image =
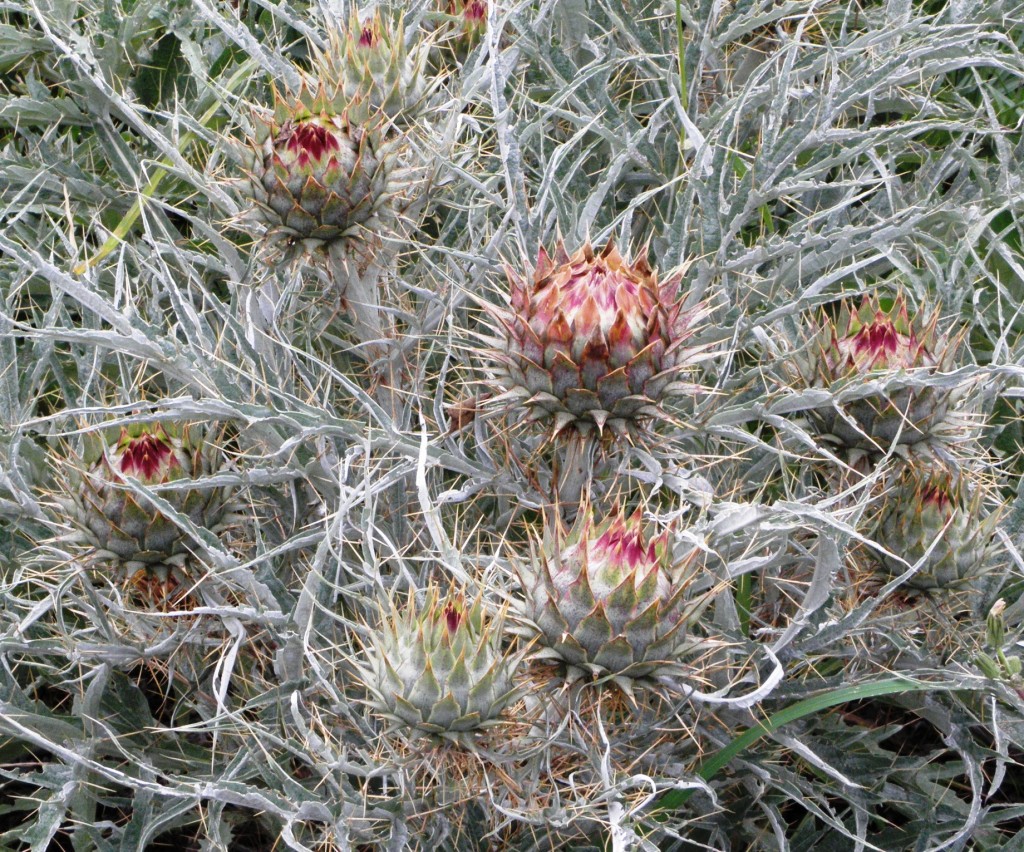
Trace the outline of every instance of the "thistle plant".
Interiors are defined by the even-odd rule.
[[[689,593],[697,571],[693,564],[675,565],[669,530],[656,537],[648,534],[639,511],[628,518],[619,510],[597,525],[586,511],[569,535],[552,537],[531,560],[518,568],[525,595],[525,615],[536,627],[544,656],[563,662],[576,671],[599,677],[609,677],[629,692],[633,680],[680,672],[683,654],[693,646],[693,638],[687,635],[687,627],[702,603]]]
[[[938,310],[922,318],[921,312],[911,321],[905,296],[900,293],[884,307],[880,296],[866,296],[857,309],[844,302],[835,323],[826,319],[799,367],[801,378],[810,387],[825,387],[835,395],[846,396],[845,391],[852,389],[851,397],[811,411],[811,417],[820,432],[849,447],[884,451],[894,444],[915,444],[935,435],[952,405],[952,390],[919,383],[922,379],[952,370],[959,344],[956,339],[940,333]],[[862,385],[868,388],[864,393],[856,389]]]
[[[461,734],[497,722],[516,694],[513,678],[518,658],[503,649],[503,615],[489,617],[479,596],[472,601],[455,591],[443,597],[436,588],[430,587],[421,606],[416,604],[413,593],[400,603],[392,601],[391,612],[371,634],[362,668],[364,683],[372,695],[371,706],[397,724],[429,734]]]
[[[506,269],[511,289],[511,312],[495,312],[506,338],[496,343],[493,355],[501,366],[496,382],[503,393],[494,403],[526,408],[533,419],[549,422],[555,434],[567,429],[583,435],[608,429],[614,434],[637,433],[644,420],[666,416],[664,405],[672,395],[683,391],[681,374],[694,363],[697,352],[685,347],[701,316],[700,309],[684,310],[680,275],[674,275],[661,282],[643,253],[630,263],[611,241],[598,253],[587,243],[570,257],[560,241],[552,258],[542,247],[531,282]]]
[[[202,430],[197,424],[154,423],[136,424],[105,430],[88,442],[94,446],[78,463],[84,466],[74,495],[63,500],[72,510],[81,538],[94,549],[95,558],[110,560],[129,569],[166,567],[181,563],[201,546],[174,516],[179,515],[199,529],[215,529],[225,514],[228,496],[224,488],[207,486],[197,481],[216,472],[224,460],[216,445],[203,440]],[[150,491],[161,503],[166,501],[166,511],[156,500],[137,492],[139,485]],[[195,482],[194,487],[166,489],[160,486],[180,486]]]
[[[351,318],[355,354],[371,363],[380,362],[372,370],[381,403],[399,420],[404,407],[397,392],[403,371],[402,354],[389,343],[394,334],[389,314],[380,304],[380,290],[393,271],[404,234],[424,206],[429,166],[412,125],[423,96],[422,73],[427,48],[424,43],[410,56],[403,43],[401,27],[391,32],[377,15],[363,26],[355,16],[346,36],[330,25],[325,50],[316,50],[311,71],[298,73],[297,93],[288,98],[275,92],[273,118],[257,118],[257,161],[250,175],[255,208],[247,218],[266,224],[269,243],[286,245],[286,257],[317,263]]]
[[[0,766],[5,785],[0,849],[513,849],[1002,849],[1019,842],[1024,709],[1019,672],[1024,387],[1020,190],[1024,17],[1010,0],[931,2],[561,0],[309,3],[76,0],[75,6],[12,0],[0,10]],[[130,564],[148,584],[187,571],[190,605],[150,606],[116,577]],[[997,600],[1006,635],[980,636]],[[530,551],[531,532],[544,522],[549,538]],[[608,513],[615,498],[644,515]]]

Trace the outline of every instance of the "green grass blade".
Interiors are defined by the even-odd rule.
[[[746,730],[720,751],[701,764],[696,773],[704,780],[710,780],[733,759],[764,737],[797,720],[852,701],[913,692],[946,689],[942,684],[912,681],[904,678],[894,678],[886,680],[847,687],[802,700],[772,715],[759,724]],[[686,803],[692,794],[693,790],[672,790],[665,794],[658,803],[655,813],[659,820],[667,819],[667,812]]]

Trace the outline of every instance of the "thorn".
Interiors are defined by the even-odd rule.
[[[576,416],[566,410],[555,414],[552,435],[555,437],[576,420]]]

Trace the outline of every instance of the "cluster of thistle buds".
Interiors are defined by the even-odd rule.
[[[704,312],[703,306],[684,310],[680,274],[661,282],[643,255],[630,263],[611,242],[598,253],[587,244],[570,257],[560,241],[552,257],[542,249],[531,283],[509,270],[511,310],[489,307],[497,332],[487,353],[495,367],[497,392],[490,404],[503,412],[525,410],[557,437],[640,436],[647,420],[669,416],[663,405],[687,388],[681,376],[698,361],[703,349],[687,346]],[[597,523],[588,504],[570,531],[559,521],[528,558],[514,558],[520,589],[517,620],[540,660],[555,663],[567,679],[589,678],[614,684],[631,695],[635,684],[663,683],[686,672],[683,661],[696,644],[687,630],[703,603],[691,594],[695,571],[692,558],[681,566],[674,561],[671,529],[651,536],[640,511],[628,516],[617,508]],[[430,591],[425,608],[393,612],[370,643],[364,676],[378,712],[409,727],[434,733],[463,731],[469,722],[474,728],[497,715],[496,696],[508,694],[491,682],[508,683],[509,672],[493,638],[487,640],[478,608],[442,602]],[[466,643],[475,646],[473,665],[458,664]]]
[[[708,350],[694,342],[709,311],[683,291],[681,271],[659,276],[643,252],[631,260],[611,240],[598,252],[588,242],[571,255],[560,240],[551,254],[542,248],[531,275],[508,268],[509,306],[488,306],[493,328],[486,355],[492,365],[492,409],[525,413],[555,436],[587,440],[607,436],[644,440],[653,421],[673,419],[672,403],[697,391],[689,378]],[[409,51],[402,30],[376,15],[365,22],[353,17],[344,35],[331,34],[329,50],[317,58],[315,82],[289,103],[280,97],[253,178],[256,201],[271,232],[306,245],[333,246],[376,230],[396,196],[395,128],[412,125],[425,95],[426,50]],[[558,524],[529,560],[516,560],[522,619],[544,659],[557,661],[568,672],[611,681],[630,692],[633,683],[678,675],[695,644],[689,629],[702,605],[692,594],[693,574],[673,562],[670,530],[650,537],[639,513],[629,517],[617,510],[598,523],[587,506],[569,533]],[[951,389],[928,380],[952,368],[959,340],[938,334],[938,313],[912,319],[902,294],[888,303],[868,296],[857,309],[844,303],[836,321],[825,320],[795,372],[804,387],[829,389],[833,401],[808,413],[818,435],[847,449],[878,455],[940,436],[956,400]],[[483,601],[430,588],[418,607],[413,593],[385,617],[366,643],[362,677],[376,710],[396,724],[430,734],[463,734],[498,720],[515,697],[514,673],[520,657],[504,648],[504,616],[487,618]],[[988,551],[996,513],[981,518],[984,495],[963,477],[910,465],[889,490],[875,533],[888,577],[911,571],[906,585],[921,590],[958,586],[972,579]],[[467,43],[477,40],[486,27],[487,7],[476,0],[453,0],[448,13],[461,19]]]
[[[266,225],[269,240],[299,245],[306,250],[371,242],[375,234],[397,218],[394,206],[415,180],[400,162],[404,134],[422,109],[425,96],[424,69],[428,46],[419,43],[411,52],[405,44],[403,29],[377,14],[363,22],[354,14],[346,30],[329,32],[327,48],[316,56],[312,72],[304,75],[300,89],[291,95],[274,92],[273,118],[256,121],[262,129],[255,144],[256,158],[249,174],[255,207],[251,214]]]
[[[664,684],[685,674],[684,660],[697,644],[687,631],[705,602],[690,593],[697,571],[691,558],[678,565],[673,561],[670,531],[648,536],[640,511],[628,517],[618,510],[597,526],[588,518],[567,533],[562,529],[529,558],[515,561],[522,590],[518,607],[519,630],[528,638],[536,660],[557,663],[568,680],[586,677],[610,683],[632,696],[636,685]],[[415,592],[395,598],[378,627],[367,632],[360,672],[374,709],[398,728],[456,739],[497,722],[522,692],[515,685],[516,672],[525,655],[506,646],[505,612],[489,617],[480,596],[470,601],[463,592],[450,591],[446,597],[431,585],[418,605]]]
[[[986,563],[999,512],[989,511],[990,491],[955,458],[965,445],[965,420],[954,411],[963,400],[962,388],[944,378],[954,369],[962,335],[940,334],[938,309],[911,318],[905,296],[899,292],[892,300],[867,295],[857,308],[845,301],[835,321],[825,318],[796,365],[795,373],[803,386],[828,389],[832,401],[809,412],[809,421],[823,440],[847,451],[861,469],[893,451],[900,461],[885,485],[873,535],[879,547],[877,560],[884,576],[890,579],[907,573],[906,586],[910,590],[932,591],[958,588],[978,578]]]
[[[554,436],[591,439],[604,435],[641,437],[649,420],[671,417],[665,405],[693,388],[683,380],[706,350],[689,344],[706,312],[703,305],[685,309],[680,273],[660,280],[643,253],[630,262],[611,241],[599,252],[588,243],[570,256],[560,240],[552,255],[542,248],[531,280],[507,269],[511,292],[509,309],[487,305],[495,328],[485,356],[491,361],[496,392],[488,404],[500,412],[526,412]],[[513,559],[521,589],[518,610],[520,626],[537,650],[536,659],[557,663],[567,678],[585,677],[610,682],[631,694],[633,685],[681,675],[683,660],[694,644],[687,628],[702,605],[690,595],[694,572],[674,563],[671,529],[651,536],[639,511],[629,517],[617,508],[598,523],[589,504],[584,506],[570,531],[559,521],[528,558]],[[404,696],[418,683],[431,649],[416,650],[401,685],[380,660],[400,658],[398,635],[433,636],[418,620],[406,620],[402,631],[385,626],[386,643],[378,644],[376,694]],[[386,705],[385,711],[394,716],[398,708]],[[405,719],[422,728],[423,720]]]

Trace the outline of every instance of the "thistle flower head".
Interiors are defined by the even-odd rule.
[[[698,351],[682,348],[702,314],[700,309],[683,311],[678,274],[661,283],[643,255],[629,263],[611,242],[598,254],[588,244],[570,257],[560,242],[552,259],[542,248],[532,281],[526,281],[508,269],[511,292],[511,313],[498,316],[505,335],[494,358],[502,365],[498,381],[505,393],[501,402],[515,401],[529,408],[534,419],[553,420],[555,431],[571,428],[583,433],[607,427],[617,434],[634,430],[639,422],[651,416],[664,416],[663,403],[679,390],[678,374],[693,363]]]
[[[488,11],[486,3],[481,0],[467,0],[463,4],[461,15],[462,23],[462,31],[466,38],[472,43],[476,41],[486,32]]]
[[[494,722],[516,694],[512,679],[518,657],[502,651],[503,616],[488,618],[481,598],[470,601],[461,593],[453,592],[443,599],[435,586],[427,590],[423,604],[419,608],[412,593],[405,601],[392,603],[392,611],[366,645],[367,660],[361,669],[375,709],[400,725],[433,734],[463,733]]]
[[[853,373],[865,373],[875,370],[893,370],[935,366],[936,362],[928,344],[934,344],[934,326],[937,316],[919,333],[910,321],[905,298],[901,295],[896,298],[888,311],[884,310],[879,302],[866,297],[860,308],[854,313],[845,307],[839,322],[831,328],[832,340],[826,359],[834,374]]]
[[[98,555],[133,569],[173,564],[199,546],[175,521],[133,491],[129,478],[146,487],[156,487],[196,480],[211,473],[223,464],[223,457],[216,446],[202,440],[197,425],[169,423],[128,424],[111,433],[99,433],[92,453],[83,460],[85,468],[68,505],[84,539]],[[157,492],[172,509],[200,528],[216,527],[225,513],[228,493],[224,488],[197,486]]]
[[[395,195],[393,180],[396,164],[393,149],[385,141],[379,117],[358,100],[340,102],[324,88],[314,91],[304,88],[294,100],[278,96],[273,118],[266,123],[263,141],[259,144],[257,161],[250,176],[257,217],[268,225],[271,240],[286,240],[312,247],[358,238],[370,232]]]
[[[372,17],[361,19],[356,13],[350,18],[347,28],[329,33],[329,50],[319,57],[321,76],[336,81],[347,100],[364,102],[374,111],[384,114],[397,125],[411,125],[422,108],[425,91],[424,68],[428,52],[428,45],[419,41],[408,47],[401,23],[392,21],[378,11]]]
[[[978,483],[970,483],[966,475],[943,467],[919,467],[907,465],[886,494],[875,535],[877,542],[894,556],[878,555],[887,576],[894,577],[903,573],[911,566],[922,563],[920,569],[906,581],[909,587],[924,590],[955,587],[981,575],[999,513],[987,510],[984,488]]]
[[[573,667],[601,676],[610,676],[623,684],[670,669],[678,662],[686,643],[686,622],[694,609],[687,595],[693,576],[676,572],[672,560],[669,531],[649,537],[639,512],[629,517],[618,511],[596,527],[586,513],[564,542],[548,541],[530,565],[520,566],[520,575],[526,594],[526,615],[537,626],[539,642],[548,649],[547,654]]]
[[[883,451],[895,444],[915,444],[938,433],[954,400],[951,390],[926,383],[928,376],[951,369],[959,341],[937,334],[938,311],[923,319],[910,316],[905,297],[899,293],[887,306],[878,296],[865,297],[858,309],[844,303],[837,319],[824,318],[804,357],[796,359],[796,375],[802,385],[826,388],[845,397],[840,405],[834,402],[811,412],[811,419],[819,431],[847,447]],[[870,392],[858,392],[859,386],[870,383]]]

